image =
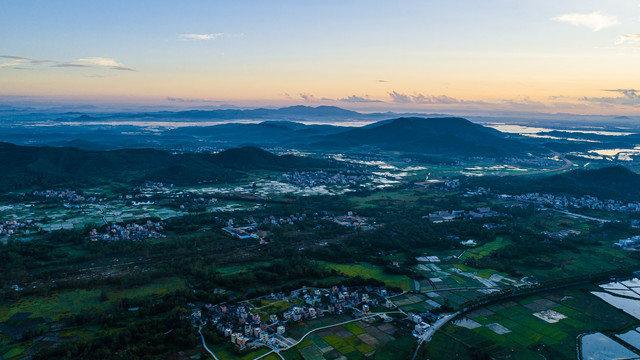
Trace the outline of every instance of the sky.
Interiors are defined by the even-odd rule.
[[[438,111],[456,109],[559,113],[640,115],[640,0],[488,0],[306,1],[190,0],[172,1],[0,0],[0,101],[59,101],[101,104],[157,104],[184,107],[229,104],[244,106],[334,105],[363,111],[400,110]]]

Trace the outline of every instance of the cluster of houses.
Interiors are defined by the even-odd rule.
[[[428,175],[425,180],[426,181],[416,182],[413,184],[418,187],[433,188],[438,189],[442,191],[452,191],[458,189],[460,186],[460,179],[429,179]]]
[[[268,314],[259,312],[259,308],[255,308],[250,303],[256,299],[232,305],[228,304],[206,305],[202,308],[196,308],[189,317],[193,326],[202,326],[206,324],[211,324],[240,349],[264,346],[283,349],[295,344],[293,340],[286,337],[287,327],[297,323],[323,317],[328,314],[340,314],[350,310],[355,316],[365,316],[371,312],[371,308],[382,305],[392,309],[396,307],[391,301],[386,299],[389,295],[386,289],[366,287],[362,288],[351,288],[334,286],[330,289],[306,288],[293,291],[287,297],[284,293],[272,294],[262,299],[285,302],[293,304],[280,314]]]
[[[518,201],[531,202],[537,205],[544,206],[549,206],[558,209],[565,209],[570,207],[577,208],[585,208],[595,210],[627,212],[640,212],[640,202],[625,203],[621,201],[611,200],[601,200],[596,197],[588,195],[578,198],[569,196],[534,193],[527,193],[527,194],[511,196],[509,195],[501,195],[502,198],[511,198]]]
[[[423,336],[428,330],[431,326],[429,323],[434,323],[444,315],[436,315],[430,312],[420,313],[416,314],[409,312],[408,314],[409,320],[415,324],[414,329],[412,332],[412,335],[419,338]]]
[[[282,180],[285,182],[300,186],[301,187],[312,187],[322,185],[358,185],[369,180],[369,177],[360,173],[354,172],[347,170],[346,172],[330,173],[324,171],[302,172],[295,172],[282,175]]]
[[[124,225],[112,224],[106,227],[106,233],[100,233],[95,229],[90,231],[89,236],[92,241],[96,241],[100,240],[105,241],[138,241],[149,238],[156,238],[166,236],[161,233],[164,229],[162,222],[147,221],[146,223],[142,224],[131,223]]]
[[[345,215],[330,217],[326,218],[342,226],[351,227],[356,227],[362,230],[370,230],[374,227],[367,223],[369,219],[365,217],[356,215],[351,211],[350,211]]]
[[[143,185],[140,188],[144,190],[155,191],[164,191],[174,187],[174,185],[172,184],[168,184],[161,182],[149,181],[145,181]]]
[[[302,221],[307,218],[307,214],[303,213],[298,213],[280,217],[271,215],[257,220],[253,217],[248,217],[239,222],[243,225],[234,224],[234,219],[227,220],[227,226],[221,229],[237,239],[248,239],[252,238],[257,239],[264,239],[264,232],[257,230],[258,226],[263,225],[271,225],[276,226],[287,225],[292,225],[297,221]]]
[[[50,190],[36,190],[32,192],[32,195],[38,197],[42,197],[50,199],[58,199],[66,201],[75,203],[80,202],[96,202],[98,199],[95,197],[86,197],[77,193],[76,191],[72,190]]]
[[[629,238],[620,240],[612,245],[614,246],[612,247],[625,248],[630,248],[628,249],[635,248],[639,248],[640,246],[640,235],[636,236],[634,236]]]
[[[456,220],[473,219],[479,219],[498,216],[501,215],[497,212],[492,210],[488,207],[479,207],[476,211],[454,210],[450,211],[446,211],[442,210],[431,213],[423,217],[428,219],[434,223],[440,223],[452,221]]]
[[[218,200],[215,198],[194,197],[189,199],[185,202],[180,205],[180,209],[191,208],[195,207],[210,206],[214,205],[218,203]]]
[[[28,227],[31,220],[27,220],[26,222],[22,222],[13,220],[8,220],[4,221],[0,221],[0,236],[11,236],[19,232],[24,230]]]
[[[553,238],[559,239],[563,239],[571,235],[576,236],[581,234],[581,231],[570,229],[562,229],[564,230],[554,231],[556,232],[543,231],[543,234],[547,235]]]

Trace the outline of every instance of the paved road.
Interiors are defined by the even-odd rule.
[[[611,220],[597,218],[579,214],[572,213],[568,211],[564,210],[552,209],[546,209],[545,207],[545,210],[550,210],[564,214],[569,216],[581,218],[600,222],[605,223],[611,222]]]
[[[216,356],[207,346],[204,338],[201,332],[201,328],[203,327],[199,327],[198,332],[200,335],[204,349],[216,360],[219,360]]]
[[[505,288],[505,286],[499,287],[495,286],[483,287],[485,286],[481,287],[468,287],[448,288],[436,289],[424,290],[420,292],[423,293],[436,292],[457,291],[474,290],[493,289],[500,290]]]
[[[431,340],[430,339],[437,330],[462,313],[458,310],[457,312],[447,315],[437,321],[422,335],[417,347],[412,358],[414,360],[417,355],[419,349],[423,342]]]
[[[554,155],[559,157],[561,160],[565,162],[565,164],[561,167],[553,169],[541,170],[537,171],[520,173],[513,174],[510,176],[525,176],[539,174],[550,173],[562,171],[566,170],[573,166],[573,164],[570,160],[566,159],[564,155],[561,154],[554,151],[553,152]]]

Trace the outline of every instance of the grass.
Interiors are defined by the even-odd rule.
[[[263,298],[261,305],[256,307],[254,311],[260,315],[262,321],[266,322],[270,321],[270,314],[276,314],[280,318],[282,313],[293,305],[287,300],[264,300]]]
[[[211,346],[211,351],[215,354],[218,359],[223,360],[252,360],[259,356],[263,355],[271,350],[263,347],[255,351],[251,351],[244,353],[240,356],[230,351],[229,351],[227,347],[219,346]]]
[[[349,344],[343,339],[338,336],[338,335],[333,334],[322,338],[324,339],[323,340],[330,344],[330,345],[341,353],[343,354],[347,354],[357,350],[354,347]]]
[[[5,321],[16,313],[23,312],[30,312],[34,318],[41,317],[48,317],[54,320],[59,320],[67,316],[78,314],[85,310],[93,308],[104,309],[110,306],[115,302],[123,298],[137,298],[155,295],[161,295],[185,288],[186,286],[183,280],[177,277],[171,277],[169,278],[159,279],[150,284],[123,290],[107,290],[109,301],[100,301],[101,289],[60,291],[47,296],[39,297],[29,297],[20,299],[13,304],[0,306],[0,321]]]
[[[367,332],[359,326],[354,323],[347,323],[349,324],[344,324],[343,327],[345,328],[355,335],[365,334]]]
[[[490,255],[492,251],[497,250],[509,244],[511,242],[503,237],[496,237],[495,240],[484,244],[476,248],[467,250],[460,258],[460,260],[464,261],[468,259],[473,257],[477,258],[481,258]]]
[[[261,262],[259,263],[255,263],[244,265],[231,266],[225,267],[218,267],[212,266],[211,268],[217,272],[223,275],[231,275],[238,274],[243,272],[250,271],[255,268],[262,266],[265,266],[269,264],[268,262]]]
[[[18,347],[9,351],[3,355],[3,358],[10,360],[13,358],[21,357],[24,353],[24,349]]]
[[[386,285],[400,288],[404,291],[409,291],[411,288],[411,280],[408,276],[400,275],[393,275],[384,273],[380,267],[366,263],[348,264],[340,264],[325,262],[319,262],[322,264],[343,274],[343,275],[352,277],[359,276],[363,278],[371,278],[383,281]]]

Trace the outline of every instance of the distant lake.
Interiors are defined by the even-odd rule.
[[[544,132],[556,131],[560,131],[568,133],[581,133],[598,135],[617,136],[624,136],[633,134],[635,133],[629,132],[610,131],[600,130],[579,130],[557,129],[539,127],[535,127],[519,125],[515,125],[499,123],[490,123],[484,125],[490,127],[502,132],[509,133],[516,133],[522,135],[529,135],[536,134]]]

